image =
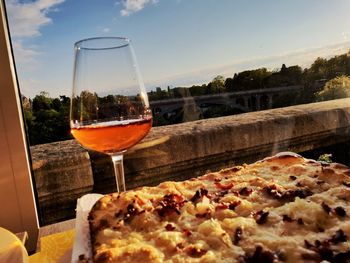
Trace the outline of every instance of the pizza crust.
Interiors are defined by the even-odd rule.
[[[207,174],[201,177],[181,182],[165,182],[156,187],[145,187],[121,193],[106,195],[95,204],[89,215],[89,220],[94,262],[208,262],[318,262],[325,260],[332,262],[350,262],[350,226],[349,222],[350,208],[350,187],[349,168],[343,165],[322,163],[307,159],[295,154],[283,153],[249,165],[238,166]]]

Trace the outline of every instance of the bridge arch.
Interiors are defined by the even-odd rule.
[[[270,104],[270,99],[268,95],[264,94],[265,95],[261,95],[259,99],[259,107],[261,110],[268,109]]]

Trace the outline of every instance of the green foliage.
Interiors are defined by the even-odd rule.
[[[85,91],[82,91],[80,95],[79,102],[77,102],[81,105],[79,115],[83,121],[97,119],[98,114],[97,109],[98,111],[98,97],[96,93],[92,93],[88,91],[84,90]]]
[[[316,99],[319,101],[331,100],[336,99],[350,97],[350,77],[346,76],[340,76],[332,79],[327,82],[322,90],[316,94]]]
[[[28,130],[29,139],[30,145],[33,145],[57,141],[66,140],[71,138],[69,123],[69,115],[70,99],[65,96],[60,96],[60,98],[51,99],[47,92],[41,92],[40,95],[35,96],[32,102],[32,107],[23,107],[23,114],[26,126]],[[22,98],[23,101],[26,101],[26,98]]]
[[[42,90],[39,95],[35,96],[33,100],[32,105],[33,112],[36,112],[41,110],[46,109],[46,110],[51,109],[52,99],[48,97],[48,96],[47,92],[43,92]]]
[[[318,161],[322,162],[331,163],[332,163],[332,159],[330,158],[332,158],[332,154],[323,154],[319,156]]]
[[[299,66],[292,66],[288,67],[287,68],[285,64],[283,64],[280,71],[272,73],[267,79],[266,82],[268,87],[289,86],[294,85],[298,85],[302,83],[302,78],[303,72],[301,67]]]
[[[262,89],[266,87],[267,87],[266,82],[267,78],[273,73],[264,68],[259,68],[261,69],[250,70],[244,71],[234,75],[233,79],[230,86],[226,88],[230,91],[241,91],[245,90]]]
[[[209,94],[214,94],[221,93],[225,91],[225,80],[224,76],[220,75],[217,75],[210,83],[210,90]]]
[[[205,95],[207,91],[206,86],[205,84],[201,86],[195,85],[194,85],[191,87],[189,89],[191,96],[200,96]]]

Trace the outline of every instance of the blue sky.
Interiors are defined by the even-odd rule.
[[[262,67],[273,69],[279,68],[283,62],[288,66],[297,64],[307,68],[317,56],[328,57],[347,52],[350,47],[350,20],[348,15],[350,8],[350,0],[283,0],[121,0],[5,0],[7,9],[21,91],[26,96],[33,97],[41,91],[48,91],[51,96],[70,95],[72,81],[73,55],[73,43],[81,39],[98,36],[128,36],[132,41],[146,86],[149,91],[159,85],[163,88],[180,85],[187,86],[206,83],[220,74],[231,78],[235,72]]]

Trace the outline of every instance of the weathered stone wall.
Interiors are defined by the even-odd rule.
[[[143,141],[128,152],[125,156],[126,183],[128,189],[146,185],[155,185],[165,180],[182,180],[203,174],[209,170],[216,170],[229,166],[246,162],[251,162],[280,151],[289,151],[302,152],[350,141],[350,99],[342,99],[333,101],[269,110],[212,119],[202,120],[180,124],[153,128],[151,132]],[[63,142],[32,147],[34,175],[38,188],[39,203],[43,213],[44,222],[48,223],[65,218],[74,217],[74,210],[69,209],[75,205],[75,199],[78,195],[92,191],[104,193],[115,191],[115,183],[112,171],[112,166],[109,157],[95,152],[88,152],[80,147],[75,141]]]
[[[39,211],[40,221],[45,224],[51,223],[70,218],[74,215],[74,211],[77,198],[87,193],[92,191],[94,182],[91,168],[90,157],[87,151],[80,146],[75,140],[65,141],[39,145],[30,148],[32,156],[32,164],[34,177],[33,181],[35,185],[39,204]]]

